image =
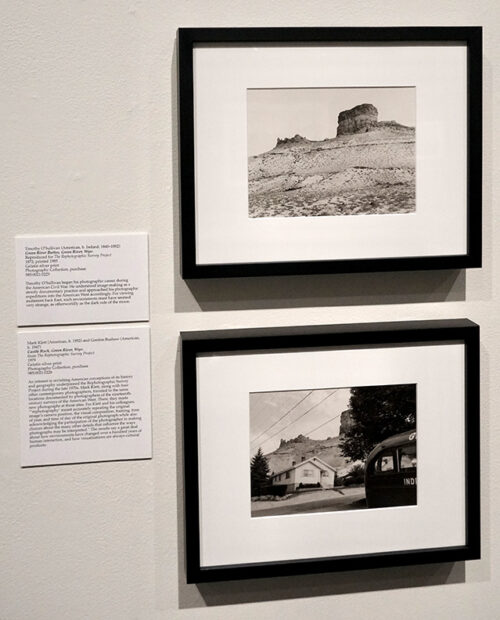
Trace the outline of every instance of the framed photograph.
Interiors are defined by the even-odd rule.
[[[481,263],[482,36],[481,27],[381,28],[276,28],[178,29],[182,274],[184,278],[275,275],[479,267]]]
[[[187,582],[200,582],[475,559],[480,557],[479,480],[479,327],[469,320],[452,320],[210,332],[182,332],[186,548]]]

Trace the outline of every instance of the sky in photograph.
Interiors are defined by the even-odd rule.
[[[312,390],[250,393],[250,428],[251,454],[254,454],[260,446],[265,454],[274,451],[279,445],[281,438],[290,439],[302,434],[313,439],[322,439],[339,436],[340,414],[347,409],[350,395],[350,388],[329,388]]]
[[[415,87],[387,87],[383,88],[305,88],[283,89],[247,89],[248,155],[252,156],[268,151],[276,145],[277,138],[291,137],[298,134],[311,140],[319,140],[336,137],[339,112],[363,103],[371,103],[378,109],[378,121],[388,121],[393,120],[403,125],[415,127],[416,118]]]

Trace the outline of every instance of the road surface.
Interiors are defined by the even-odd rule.
[[[364,487],[353,487],[335,490],[315,491],[300,493],[286,500],[276,501],[253,501],[251,507],[252,516],[270,516],[290,514],[333,511],[363,509],[366,508],[365,493]]]

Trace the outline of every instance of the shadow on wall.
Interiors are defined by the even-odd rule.
[[[424,303],[465,300],[465,270],[406,272],[366,273],[302,276],[233,278],[182,281],[177,263],[175,278],[175,308],[177,312],[201,310],[209,311],[288,308],[389,304]]]
[[[397,589],[465,582],[465,562],[455,563],[387,568],[348,572],[249,580],[192,585],[181,584],[179,591],[179,608],[236,604],[305,598]]]

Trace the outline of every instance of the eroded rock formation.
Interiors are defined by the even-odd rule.
[[[342,111],[338,117],[337,136],[358,133],[366,131],[373,127],[376,127],[378,123],[378,111],[376,107],[371,104],[365,103],[356,106],[349,110]]]
[[[289,145],[305,143],[309,142],[307,139],[302,136],[298,134],[294,136],[289,138],[287,137],[283,138],[279,138],[278,136],[277,140],[276,147],[287,145]]]
[[[347,431],[351,428],[353,424],[352,415],[349,408],[341,413],[340,423],[339,436],[343,437]]]

